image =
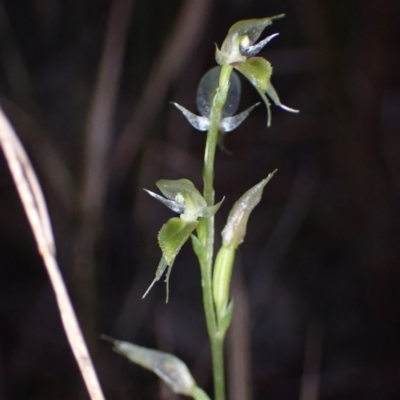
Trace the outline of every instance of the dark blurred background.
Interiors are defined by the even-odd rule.
[[[263,35],[281,32],[261,53],[274,65],[273,83],[284,104],[302,110],[297,116],[273,107],[272,127],[267,129],[265,107],[257,107],[240,128],[226,136],[225,144],[232,154],[217,152],[215,185],[218,199],[227,196],[217,216],[217,231],[221,230],[232,203],[275,168],[279,170],[265,190],[264,197],[251,216],[246,240],[239,250],[234,279],[235,318],[226,347],[229,400],[400,399],[400,2],[396,0],[218,0],[109,0],[3,0],[0,5],[0,103],[19,134],[35,166],[46,195],[55,232],[59,262],[88,341],[107,399],[177,399],[150,373],[135,366],[111,351],[110,345],[98,338],[102,334],[175,353],[187,363],[199,384],[212,394],[210,356],[202,311],[199,269],[189,245],[185,246],[172,268],[170,303],[165,305],[165,285],[158,282],[144,301],[140,298],[153,278],[161,254],[157,244],[157,231],[173,213],[149,197],[142,189],[156,190],[155,180],[188,177],[200,188],[205,134],[193,130],[169,101],[175,101],[195,112],[195,94],[200,77],[214,65],[214,43],[221,44],[230,26],[238,20],[286,13],[286,18],[275,22]],[[0,159],[0,400],[88,399],[62,327],[53,293],[3,156]],[[254,88],[243,79],[240,111],[259,100]]]

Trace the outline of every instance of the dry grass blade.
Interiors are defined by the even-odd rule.
[[[31,152],[33,152],[39,174],[44,177],[49,184],[56,195],[58,203],[63,207],[66,213],[70,216],[76,211],[78,194],[75,182],[64,160],[64,158],[49,138],[49,133],[42,129],[32,116],[27,113],[15,103],[5,96],[0,96],[0,104],[2,104],[3,110],[9,117],[12,120],[18,121],[16,128],[22,141],[29,147]]]
[[[0,143],[13,178],[19,195],[36,240],[39,251],[42,257],[51,281],[54,290],[62,321],[68,339],[89,393],[91,400],[105,400],[85,342],[76,317],[55,257],[55,245],[49,217],[43,194],[36,175],[23,147],[17,136],[2,110],[0,110]]]

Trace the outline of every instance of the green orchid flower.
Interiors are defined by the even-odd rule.
[[[209,218],[214,215],[224,200],[213,206],[208,206],[204,198],[195,187],[192,182],[186,179],[178,180],[159,180],[156,184],[159,189],[165,197],[164,197],[145,189],[150,195],[161,202],[175,212],[180,213],[180,218],[172,218],[163,225],[158,235],[158,241],[162,252],[162,256],[156,271],[156,275],[153,281],[143,296],[144,299],[154,284],[160,279],[167,267],[166,282],[167,291],[166,302],[168,302],[169,294],[169,278],[174,261],[176,257],[183,245],[188,239],[198,224],[198,218]]]
[[[215,95],[218,89],[221,66],[216,66],[205,73],[198,86],[196,100],[197,107],[200,115],[196,115],[177,103],[172,102],[182,113],[193,127],[200,131],[207,131],[210,126],[210,115]],[[232,131],[238,127],[247,117],[250,113],[259,103],[257,103],[238,114],[234,115],[238,108],[240,100],[241,90],[241,84],[238,75],[233,71],[230,78],[227,100],[222,110],[221,120],[219,122],[220,132],[224,134]]]
[[[220,49],[216,46],[216,60],[219,65],[231,65],[248,79],[257,90],[266,105],[268,116],[267,125],[271,126],[271,116],[270,105],[268,97],[278,106],[287,111],[296,113],[300,111],[289,107],[282,104],[271,82],[272,68],[271,64],[263,58],[259,57],[254,57],[268,42],[279,34],[275,34],[271,35],[258,43],[256,43],[263,31],[267,26],[272,24],[274,19],[282,18],[285,14],[281,14],[276,16],[265,18],[240,21],[234,24],[230,29]]]

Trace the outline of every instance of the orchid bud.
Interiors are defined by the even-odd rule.
[[[223,245],[219,251],[216,257],[213,274],[213,296],[215,308],[219,325],[227,313],[227,307],[230,296],[230,285],[236,249],[233,247]],[[229,319],[228,324],[224,324],[226,330],[230,323]],[[232,314],[232,310],[230,310],[230,314]]]
[[[222,232],[222,239],[223,244],[216,257],[213,274],[213,297],[217,318],[218,326],[222,334],[224,335],[230,323],[232,315],[232,303],[230,303],[230,286],[236,250],[239,245],[243,242],[246,232],[248,219],[252,211],[261,199],[264,188],[276,171],[274,171],[266,178],[245,193],[234,205],[230,213],[226,224]]]
[[[248,219],[251,213],[260,200],[263,192],[263,189],[277,171],[271,173],[263,180],[245,193],[234,205],[230,213],[226,224],[222,232],[223,246],[227,247],[231,247],[235,249],[243,242],[246,232]]]

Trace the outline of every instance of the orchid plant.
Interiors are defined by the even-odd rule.
[[[222,204],[223,199],[215,205],[213,184],[214,176],[214,162],[217,144],[221,144],[222,135],[233,130],[242,123],[258,103],[235,116],[240,97],[240,81],[233,69],[239,71],[257,90],[267,108],[267,126],[271,125],[271,112],[268,97],[278,106],[287,111],[299,112],[282,104],[271,82],[272,65],[262,57],[253,57],[278,34],[271,35],[257,43],[264,29],[283,14],[267,18],[246,20],[238,22],[231,27],[220,49],[216,47],[216,60],[219,65],[206,73],[200,82],[197,94],[197,105],[200,115],[196,115],[177,103],[173,103],[196,129],[207,132],[204,160],[202,195],[188,179],[170,180],[160,180],[156,184],[163,196],[144,189],[154,198],[181,216],[169,219],[162,227],[158,235],[158,239],[162,254],[154,279],[145,293],[144,298],[153,286],[162,276],[166,269],[167,299],[169,295],[168,284],[173,264],[182,246],[191,238],[192,245],[200,265],[205,316],[211,348],[214,383],[214,400],[225,400],[224,358],[223,354],[224,340],[232,319],[233,303],[230,297],[230,285],[236,250],[245,238],[249,216],[260,200],[265,187],[276,171],[270,173],[265,179],[250,189],[234,204],[222,233],[222,245],[214,259],[214,216]],[[196,383],[188,368],[181,360],[170,354],[106,337],[105,338],[113,343],[115,351],[125,356],[131,361],[154,372],[176,393],[185,395],[198,400],[211,399]]]

